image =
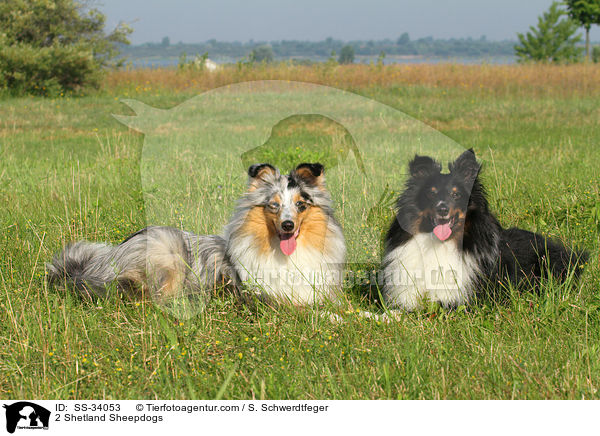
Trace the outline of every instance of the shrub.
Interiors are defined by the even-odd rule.
[[[118,53],[115,44],[120,43],[128,43],[127,36],[132,29],[122,24],[107,36],[104,32],[105,16],[95,9],[88,9],[72,0],[1,0],[0,8],[0,88],[13,93],[27,93],[43,95],[56,95],[62,92],[75,91],[88,86],[95,87],[99,85],[103,68],[109,66],[118,66],[119,62],[113,62]]]
[[[0,88],[5,88],[16,94],[34,94],[50,96],[54,96],[64,92],[75,91],[84,86],[99,86],[101,73],[91,51],[78,45],[65,46],[55,45],[48,47],[37,48],[21,43],[7,45],[0,42]]]
[[[338,61],[341,64],[350,64],[354,62],[355,54],[354,48],[349,45],[345,45],[347,46],[342,47]]]
[[[515,51],[519,62],[530,61],[559,63],[576,62],[581,60],[582,48],[575,46],[580,40],[582,36],[576,34],[578,26],[576,22],[569,18],[565,17],[566,13],[560,9],[560,3],[553,2],[548,11],[538,18],[538,24],[537,29],[530,25],[530,31],[526,35],[519,33],[517,34],[520,44],[515,46]]]
[[[274,53],[272,47],[269,45],[261,45],[252,50],[249,56],[250,62],[263,62],[268,63],[273,62],[274,58]]]
[[[594,63],[596,63],[600,62],[600,46],[594,46],[592,52],[592,59]]]

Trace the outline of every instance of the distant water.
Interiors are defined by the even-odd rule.
[[[513,64],[517,62],[514,56],[504,56],[460,57],[453,56],[447,57],[407,56],[396,56],[388,55],[384,60],[384,64],[388,65],[395,64],[418,64],[423,63],[432,64],[445,63],[468,64],[474,65],[479,64]],[[179,58],[174,57],[172,58],[129,58],[128,60],[134,68],[155,68],[175,66],[179,63]],[[377,62],[377,56],[368,57],[366,56],[357,56],[355,60],[355,64],[368,64]],[[324,62],[328,58],[308,57],[298,57],[286,59],[276,59],[279,60],[287,60],[291,59],[306,60],[317,62]],[[241,59],[227,58],[220,59],[216,58],[214,61],[219,64],[236,63]]]
[[[384,60],[384,64],[407,63],[405,64],[426,63],[434,64],[441,63],[472,64],[512,64],[516,63],[516,58],[513,56],[498,56],[476,57],[424,57],[402,58],[395,58],[390,56],[388,60],[387,56]],[[376,57],[373,62],[377,61]]]

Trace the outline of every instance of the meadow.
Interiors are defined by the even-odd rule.
[[[218,399],[598,399],[600,395],[600,270],[598,264],[600,220],[600,68],[596,65],[551,66],[521,65],[472,65],[340,66],[326,64],[314,66],[234,66],[212,73],[168,69],[110,72],[100,90],[83,96],[0,98],[0,216],[2,256],[0,262],[0,397],[7,399]],[[282,122],[269,138],[274,152],[239,147],[225,154],[221,142],[206,148],[207,156],[181,154],[163,174],[184,188],[162,198],[151,189],[144,164],[145,135],[118,122],[111,114],[135,115],[121,100],[136,99],[161,110],[173,108],[205,91],[245,81],[274,79],[330,85],[387,105],[437,131],[432,140],[448,141],[458,149],[473,148],[485,166],[482,174],[492,208],[505,227],[517,226],[549,235],[590,251],[592,257],[580,281],[564,286],[545,281],[539,294],[515,291],[501,301],[486,299],[450,312],[434,306],[387,324],[359,318],[357,309],[384,310],[353,287],[343,312],[344,323],[333,323],[316,308],[296,309],[241,305],[228,295],[216,295],[202,312],[192,317],[176,317],[149,301],[114,297],[91,301],[45,284],[45,264],[66,242],[83,238],[117,243],[155,218],[200,233],[220,231],[245,185],[243,165],[254,159],[272,158],[285,167],[297,160],[334,159],[321,151],[332,144],[352,148],[345,131],[324,118],[305,116]],[[343,178],[334,172],[329,180],[356,272],[379,261],[381,233],[390,222],[389,201],[401,187],[407,162],[387,157],[385,139],[371,150],[362,150],[368,179],[390,184],[381,209],[372,214],[368,207],[378,195],[357,182],[360,171],[351,156]],[[214,140],[215,134],[187,122],[159,132],[171,145]],[[219,115],[252,112],[252,107],[223,100]],[[376,116],[360,118],[371,137],[378,138]],[[238,118],[240,132],[252,129],[254,118]]]

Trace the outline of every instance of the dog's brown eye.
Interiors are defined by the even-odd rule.
[[[280,204],[276,202],[270,202],[268,205],[268,207],[274,210],[278,210],[280,206]]]
[[[461,197],[461,194],[459,192],[455,191],[454,190],[451,194],[451,197],[456,200],[457,199]]]
[[[307,207],[307,204],[305,202],[299,201],[297,203],[296,201],[296,206],[299,212],[300,212],[304,211]]]

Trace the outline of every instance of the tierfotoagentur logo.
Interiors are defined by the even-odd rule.
[[[36,429],[48,429],[51,412],[45,408],[34,403],[25,401],[21,401],[8,405],[4,404],[6,419],[6,429],[10,434],[14,433],[16,429],[25,429],[29,430]]]

